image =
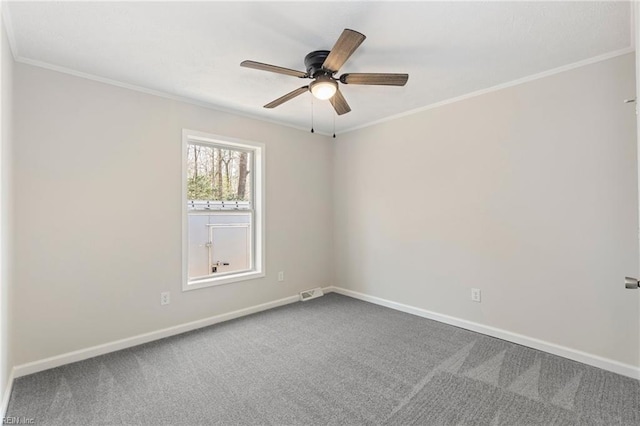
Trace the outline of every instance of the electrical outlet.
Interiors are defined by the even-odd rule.
[[[472,288],[471,291],[471,300],[477,302],[481,302],[481,290],[477,288]]]
[[[161,295],[160,301],[161,305],[168,305],[170,302],[170,292],[162,292]]]
[[[278,281],[282,282],[283,280],[284,282],[284,271],[280,271],[279,273],[278,271]]]

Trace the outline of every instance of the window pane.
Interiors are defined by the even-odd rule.
[[[187,152],[187,196],[189,200],[241,201],[250,201],[252,188],[250,175],[253,162],[251,152],[230,149],[221,147],[193,144],[189,144]]]
[[[237,214],[220,212],[209,214],[188,214],[189,237],[188,256],[188,275],[189,279],[205,278],[228,273],[246,271],[251,269],[251,231],[252,213]]]

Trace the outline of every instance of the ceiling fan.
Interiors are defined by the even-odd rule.
[[[243,61],[240,65],[244,67],[288,75],[300,78],[309,78],[314,80],[309,85],[298,88],[265,105],[264,108],[274,108],[300,95],[308,90],[317,98],[323,100],[329,100],[338,115],[348,113],[351,109],[338,87],[338,82],[345,84],[374,85],[404,86],[409,78],[408,74],[375,73],[346,73],[337,78],[333,77],[366,38],[363,34],[353,30],[345,29],[336,42],[331,51],[319,50],[309,53],[304,59],[306,72],[299,71],[249,60]]]

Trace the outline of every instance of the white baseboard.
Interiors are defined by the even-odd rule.
[[[40,360],[20,365],[14,367],[10,381],[12,386],[14,377],[20,377],[60,366],[131,347],[179,334],[222,322],[259,312],[299,301],[299,294],[285,298],[215,316],[143,334],[71,352]]]
[[[636,379],[640,379],[640,368],[638,367],[559,345],[497,328],[454,317],[399,303],[339,287],[326,287],[325,292],[333,292],[394,309],[400,311],[426,318],[501,339],[563,357],[586,364]]]
[[[13,384],[14,380],[14,369],[12,369],[7,380],[6,388],[3,395],[2,400],[0,403],[0,419],[5,419],[7,411]]]

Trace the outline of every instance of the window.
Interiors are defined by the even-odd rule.
[[[263,194],[264,182],[264,146],[257,143],[230,139],[188,130],[183,130],[183,290],[188,290],[256,278],[264,276]]]

